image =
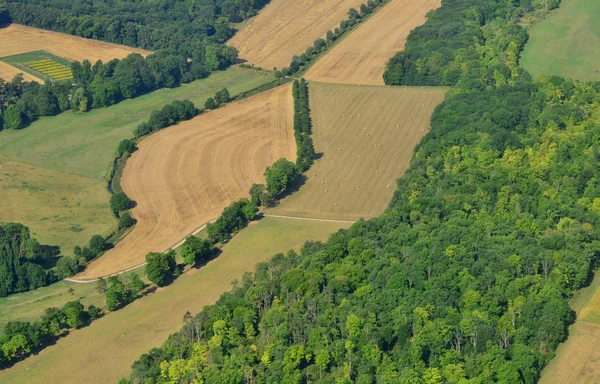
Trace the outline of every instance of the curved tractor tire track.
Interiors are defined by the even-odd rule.
[[[142,264],[148,252],[165,252],[182,239],[182,234],[189,234],[198,228],[199,223],[205,223],[218,217],[225,206],[237,199],[248,196],[248,190],[253,183],[265,182],[263,174],[267,166],[282,157],[295,159],[295,145],[293,131],[293,102],[290,85],[285,85],[242,101],[233,103],[152,135],[139,143],[139,148],[128,161],[121,182],[124,191],[136,204],[133,213],[138,222],[132,232],[103,256],[90,264],[86,270],[73,280],[89,280],[113,274]]]

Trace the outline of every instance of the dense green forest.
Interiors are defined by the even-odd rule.
[[[253,275],[247,274],[235,288],[195,317],[187,318],[185,328],[138,360],[128,381],[135,383],[309,383],[534,383],[566,333],[567,325],[575,319],[566,299],[589,282],[600,255],[600,174],[600,84],[575,82],[553,76],[534,80],[516,64],[528,33],[517,25],[521,16],[534,11],[530,1],[448,0],[408,40],[406,50],[391,61],[386,76],[387,83],[456,84],[432,116],[430,133],[423,139],[386,212],[376,219],[356,223],[350,229],[334,234],[326,244],[307,242],[298,255],[293,250],[258,265]],[[430,58],[443,57],[448,45],[457,51],[445,63]],[[398,57],[407,58],[397,73]],[[429,59],[429,72],[418,72]],[[439,46],[441,34],[448,44]],[[473,45],[472,35],[481,37]]]
[[[4,0],[13,22],[44,29],[56,31],[78,36],[153,50],[176,47],[182,56],[193,57],[192,53],[205,44],[223,43],[233,35],[233,30],[229,27],[229,22],[240,22],[255,15],[257,11],[267,4],[269,0],[170,0],[148,1],[124,0]]]

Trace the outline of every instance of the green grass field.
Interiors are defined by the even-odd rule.
[[[99,319],[90,326],[76,331],[44,350],[38,355],[32,356],[10,368],[0,371],[0,382],[16,384],[21,383],[33,384],[40,383],[102,383],[115,382],[129,374],[131,364],[142,354],[163,343],[168,335],[180,329],[185,312],[197,313],[206,305],[213,304],[222,293],[230,289],[232,280],[241,279],[244,272],[252,271],[256,263],[268,260],[275,254],[292,248],[299,249],[306,239],[326,240],[329,235],[346,224],[342,224],[268,218],[264,218],[240,232],[224,247],[221,255],[200,269],[194,269],[179,277],[174,283],[132,303],[126,307]],[[0,301],[0,310],[12,311],[12,306],[1,306],[4,301]],[[22,295],[24,301],[28,295]]]
[[[586,81],[600,81],[600,0],[563,0],[560,8],[551,12],[548,17],[531,28],[529,41],[526,46],[521,59],[521,65],[533,75],[538,76],[543,74],[561,76]]]
[[[66,69],[70,74],[70,68],[71,62],[63,58],[46,51],[41,50],[15,55],[0,58],[0,60],[5,62],[21,70],[44,80],[48,79],[61,80],[71,79],[72,75],[66,76],[62,76],[62,74],[54,73],[51,68],[47,68],[36,64],[42,64],[35,62],[44,61],[49,61],[55,64],[56,68],[53,69]]]
[[[2,195],[0,202],[0,222],[19,222],[29,227],[33,237],[37,238],[42,244],[56,245],[60,246],[63,254],[72,254],[72,250],[75,245],[86,245],[93,234],[107,235],[116,229],[116,221],[109,208],[110,195],[106,189],[106,181],[99,179],[76,175],[45,168],[37,165],[0,155],[0,188]]]
[[[234,95],[251,89],[273,80],[273,76],[261,72],[234,67],[225,71],[213,73],[209,78],[200,80],[172,89],[164,89],[106,108],[93,110],[86,113],[65,112],[57,116],[42,118],[23,130],[8,130],[0,132],[0,155],[21,159],[48,168],[74,174],[97,178],[105,178],[110,170],[117,146],[121,139],[132,137],[134,128],[142,122],[147,120],[154,109],[158,109],[176,99],[189,99],[201,108],[205,100],[221,88],[226,87]]]

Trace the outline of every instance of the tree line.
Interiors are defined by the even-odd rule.
[[[153,133],[157,131],[170,126],[176,124],[180,121],[189,120],[196,116],[199,112],[198,110],[192,102],[188,100],[175,100],[171,103],[166,105],[159,110],[153,110],[148,121],[140,124],[135,130],[134,135],[136,139]]]
[[[308,170],[316,156],[313,143],[311,136],[312,130],[312,124],[310,116],[308,86],[303,78],[299,81],[295,80],[292,89],[294,101],[294,129],[297,148],[297,156],[296,163],[300,172],[304,172]]]
[[[105,63],[99,60],[93,66],[87,59],[80,63],[76,61],[72,63],[73,80],[40,84],[36,82],[25,82],[20,74],[8,82],[0,79],[0,128],[21,129],[42,116],[52,116],[68,110],[86,112],[92,109],[110,106],[126,99],[134,98],[161,88],[170,88],[208,76],[212,70],[227,68],[236,59],[236,53],[227,48],[218,52],[214,64],[207,61],[189,61],[166,50],[144,57],[139,54],[132,54],[121,60],[115,59]]]
[[[13,22],[39,28],[65,33],[72,35],[152,50],[156,50],[177,47],[182,56],[195,58],[189,52],[208,44],[222,44],[232,36],[235,31],[229,26],[229,22],[240,22],[255,15],[269,0],[205,0],[194,2],[179,0],[172,0],[160,2],[130,1],[125,2],[115,1],[108,2],[100,0],[4,0],[6,9]]]
[[[61,308],[47,308],[44,314],[40,320],[33,322],[29,322],[15,321],[7,323],[0,334],[0,367],[6,367],[23,358],[32,353],[36,352],[53,343],[59,338],[68,334],[69,330],[79,328],[88,324],[102,315],[102,311],[91,304],[86,311],[83,304],[79,300],[68,302]]]
[[[600,120],[595,112],[600,106],[600,84],[575,82],[557,77],[544,77],[534,81],[528,73],[519,69],[507,76],[494,75],[501,61],[510,68],[513,43],[504,33],[523,16],[532,16],[527,1],[507,2],[465,0],[443,3],[441,13],[461,21],[455,29],[470,25],[463,14],[486,15],[487,22],[479,27],[484,45],[461,51],[463,57],[477,58],[481,72],[464,65],[459,81],[432,115],[430,133],[424,137],[386,212],[378,218],[360,222],[332,236],[326,243],[307,242],[298,254],[292,251],[260,264],[232,290],[194,317],[188,317],[182,330],[135,362],[128,382],[217,382],[428,383],[461,382],[535,383],[575,318],[567,299],[589,283],[600,253],[600,175],[596,166],[600,145]],[[431,35],[432,56],[444,25],[437,24],[437,33]],[[426,23],[438,23],[434,15]]]

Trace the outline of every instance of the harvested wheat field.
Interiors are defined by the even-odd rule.
[[[309,83],[311,113],[313,124],[313,139],[317,153],[322,153],[322,158],[318,159],[307,173],[306,183],[296,192],[282,200],[280,205],[269,212],[276,215],[345,220],[373,217],[383,212],[389,203],[396,187],[396,179],[400,177],[408,166],[415,146],[427,132],[431,115],[434,109],[444,98],[446,88],[397,87],[361,86]]]
[[[15,75],[21,73],[25,81],[32,81],[43,82],[40,79],[13,66],[4,62],[0,61],[0,79],[5,79],[3,80],[9,81],[13,79]],[[2,49],[0,46],[0,50]]]
[[[77,277],[82,278],[94,278],[111,274],[143,263],[148,252],[165,252],[205,223],[218,217],[226,205],[239,198],[248,196],[248,190],[253,183],[264,182],[264,170],[280,157],[295,159],[295,145],[293,131],[293,100],[290,85],[285,85],[219,109],[154,134],[138,143],[139,148],[128,161],[121,180],[122,189],[137,204],[132,212],[139,221],[130,234]]]
[[[340,21],[347,18],[347,13],[350,8],[358,8],[367,0],[273,0],[247,25],[227,43],[238,49],[240,58],[244,59],[251,63],[266,69],[281,68],[289,65],[293,56],[301,54],[319,38],[324,37],[327,31],[339,26]]]
[[[2,43],[0,46],[0,57],[4,57],[39,50],[44,50],[70,61],[89,59],[92,63],[100,59],[106,62],[115,58],[121,59],[132,53],[136,52],[145,55],[152,53],[141,49],[73,36],[65,34],[34,28],[16,24],[12,24],[5,28],[0,28],[0,40]]]
[[[308,80],[332,83],[383,85],[383,75],[387,62],[394,54],[403,49],[407,38],[411,30],[425,22],[427,13],[441,5],[441,0],[423,0],[419,1],[407,0],[393,0],[378,11],[368,20],[351,33],[322,58],[315,63],[308,71],[304,77]]]

